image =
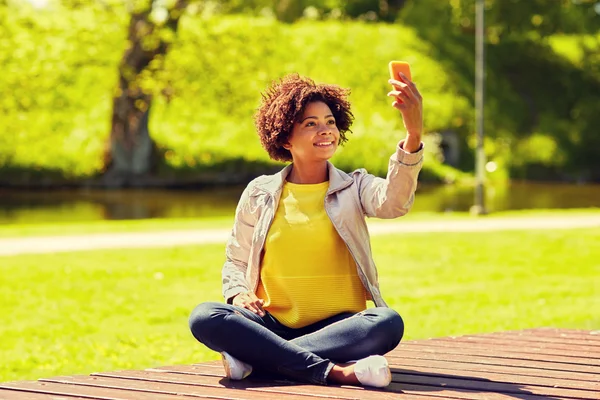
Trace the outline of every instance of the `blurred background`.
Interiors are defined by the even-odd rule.
[[[271,81],[293,72],[350,88],[355,122],[347,144],[339,150],[332,162],[347,171],[363,167],[382,177],[397,142],[405,136],[400,116],[388,97],[388,61],[407,60],[424,99],[426,155],[413,210],[399,221],[369,221],[373,253],[386,302],[406,320],[405,340],[546,326],[600,330],[600,3],[595,0],[69,0],[0,0],[0,381],[199,362],[218,359],[218,354],[195,342],[186,323],[191,310],[203,301],[221,301],[221,267],[237,201],[247,181],[283,167],[269,160],[256,135],[252,117],[263,91]],[[476,121],[476,4],[484,4],[485,81],[483,166],[487,217],[470,216],[479,182],[475,171],[478,125]]]
[[[427,159],[421,175],[416,211],[440,212],[467,211],[473,204],[476,133],[475,118],[475,0],[231,0],[227,1],[139,0],[0,0],[0,211],[0,223],[20,223],[122,219],[230,216],[245,183],[257,175],[278,170],[282,166],[269,160],[256,137],[252,116],[265,86],[292,71],[349,88],[356,120],[350,140],[332,161],[343,170],[365,167],[374,174],[385,175],[388,156],[404,133],[400,116],[388,103],[387,64],[390,60],[408,60],[424,99]],[[576,208],[600,206],[600,3],[595,0],[485,0],[486,57],[485,107],[486,207],[490,212],[538,208]]]

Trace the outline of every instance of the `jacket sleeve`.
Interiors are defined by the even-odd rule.
[[[416,153],[408,153],[402,148],[403,140],[397,146],[396,152],[389,159],[387,175],[385,179],[369,174],[363,169],[357,178],[360,199],[364,214],[369,217],[374,217],[386,219],[392,219],[406,214],[414,202],[414,195],[417,185],[417,178],[422,166],[423,156],[423,143]]]
[[[242,194],[236,209],[235,219],[231,234],[226,246],[226,260],[223,266],[222,273],[222,293],[227,303],[231,303],[233,298],[240,293],[249,291],[246,275],[255,222],[255,216],[250,211],[250,186],[248,186]]]

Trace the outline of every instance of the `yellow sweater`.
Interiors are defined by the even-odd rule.
[[[280,202],[266,239],[257,296],[265,300],[264,308],[283,324],[292,328],[300,328],[342,312],[358,312],[366,309],[366,297],[364,288],[357,274],[357,267],[349,251],[332,224],[324,208],[324,199],[329,183],[311,184],[296,184],[285,182]]]

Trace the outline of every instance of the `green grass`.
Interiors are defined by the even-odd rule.
[[[193,339],[187,328],[187,317],[197,303],[220,299],[220,270],[223,259],[223,245],[211,245],[157,249],[98,251],[43,255],[29,255],[0,258],[0,312],[4,319],[0,327],[0,381],[15,380],[128,368],[139,368],[213,360],[218,357]],[[373,238],[373,249],[380,271],[382,291],[389,304],[403,315],[406,323],[406,338],[411,339],[542,326],[600,329],[599,309],[600,229],[579,230],[469,233],[400,234]]]
[[[160,219],[100,221],[47,223],[31,224],[0,224],[0,238],[89,234],[101,233],[162,231],[194,229],[230,229],[234,217],[217,217],[215,218],[187,219]],[[600,215],[600,208],[588,208],[586,209],[546,210],[542,209],[498,212],[482,218],[527,217],[551,217],[591,215]],[[375,223],[395,223],[400,221],[456,220],[477,218],[465,212],[451,212],[447,213],[429,212],[410,212],[401,219],[387,220],[374,219],[369,221]]]
[[[233,217],[226,217],[208,218],[204,217],[196,219],[154,219],[132,220],[120,220],[98,221],[49,223],[29,224],[12,224],[0,225],[0,238],[15,237],[46,236],[109,233],[140,232],[157,231],[181,230],[230,228],[233,222]]]

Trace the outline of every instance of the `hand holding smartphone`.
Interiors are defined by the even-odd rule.
[[[403,145],[403,149],[410,153],[417,151],[421,145],[421,136],[423,131],[422,98],[418,89],[412,80],[412,77],[409,63],[402,61],[390,61],[389,66],[390,78],[389,83],[393,85],[393,90],[388,93],[388,96],[395,97],[392,106],[401,112],[404,125],[407,131],[407,138]]]

